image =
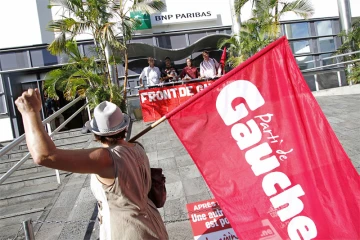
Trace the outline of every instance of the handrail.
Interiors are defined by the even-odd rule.
[[[321,69],[329,67],[338,65],[342,64],[346,64],[360,61],[360,59],[356,59],[354,60],[348,61],[332,64],[326,65],[318,67],[307,69],[302,70],[302,72],[306,73],[317,69]]]
[[[42,121],[43,125],[44,125],[50,122],[60,115],[62,113],[71,107],[76,103],[81,100],[81,97],[76,98],[76,99],[69,103],[59,110],[44,120]],[[25,139],[25,134],[23,134],[17,138],[0,150],[0,157],[1,157],[11,150]]]
[[[336,55],[332,56],[318,59],[316,60],[312,60],[304,62],[302,63],[306,63],[317,62],[330,59],[335,58],[336,58],[349,55],[353,55],[359,53],[360,53],[360,51],[354,51],[356,52],[352,52]],[[300,57],[307,56],[309,55],[303,55],[299,56],[294,56],[296,57]]]
[[[26,155],[13,166],[4,174],[0,177],[0,184],[1,184],[14,172],[30,157],[30,153],[27,153]],[[79,97],[74,100],[44,120],[43,119],[42,124],[46,124],[53,120],[69,108],[81,100],[81,97]],[[90,103],[88,102],[87,102],[67,119],[49,135],[51,137],[57,133],[77,115]],[[0,156],[2,156],[11,150],[25,139],[25,134],[23,134],[1,150],[0,152]]]

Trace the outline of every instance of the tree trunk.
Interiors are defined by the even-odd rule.
[[[106,44],[105,47],[106,61],[109,74],[110,79],[113,85],[118,85],[116,77],[115,68],[117,66],[112,65],[111,62],[112,51],[110,46],[108,45],[110,44]]]
[[[123,101],[125,101],[127,96],[127,90],[128,74],[128,52],[126,48],[125,49],[125,55],[124,53],[125,60],[125,64],[124,79],[124,90]]]

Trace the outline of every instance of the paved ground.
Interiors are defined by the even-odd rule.
[[[211,199],[212,195],[192,160],[176,136],[167,122],[165,122],[141,138],[140,142],[144,145],[152,167],[159,167],[163,168],[167,179],[167,188],[168,194],[167,201],[163,209],[160,210],[166,224],[167,229],[172,240],[184,240],[193,239],[190,223],[186,220],[187,216],[186,204],[197,201]],[[359,173],[360,173],[360,94],[355,95],[316,97],[338,137]],[[73,174],[64,185],[54,206],[51,210],[46,220],[69,220],[74,221],[88,219],[95,219],[96,214],[95,201],[90,192],[88,176],[84,175]],[[97,239],[98,235],[97,227],[99,223],[93,224],[76,223],[78,224],[58,225],[45,224],[40,230],[35,239]],[[132,135],[133,135],[145,128],[148,125],[140,121],[133,124]],[[74,193],[78,193],[77,198],[74,198]],[[53,238],[56,236],[61,236],[58,238]]]

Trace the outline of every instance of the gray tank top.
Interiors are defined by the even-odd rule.
[[[117,146],[109,149],[114,163],[115,173],[115,181],[111,186],[103,185],[93,173],[91,177],[91,188],[94,195],[98,201],[100,228],[100,240],[106,240],[131,239],[144,239],[149,240],[156,239],[167,240],[168,237],[165,226],[157,209],[153,203],[148,197],[148,193],[151,187],[151,181],[150,164],[145,152],[140,145],[137,144],[131,147],[127,146]]]

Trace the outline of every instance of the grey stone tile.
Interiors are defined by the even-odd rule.
[[[211,197],[209,193],[210,192],[203,192],[203,193],[187,196],[186,195],[187,203],[192,203],[200,201],[208,200],[212,198]]]
[[[158,142],[157,145],[157,150],[160,151],[167,149],[168,149],[172,148],[171,143],[170,141],[167,141],[163,142]]]
[[[201,175],[196,165],[194,164],[183,167],[180,167],[179,170],[180,175],[182,179],[191,179],[199,177],[201,177]]]
[[[144,147],[146,152],[152,152],[157,151],[157,146],[156,142],[151,142],[153,143],[145,144]]]
[[[174,222],[166,224],[166,228],[168,232],[169,236],[169,239],[174,240],[189,240],[194,238],[192,232],[192,230],[191,225],[189,221],[183,221],[179,222]]]
[[[167,196],[167,201],[171,201],[171,200],[180,198],[185,196],[182,183],[181,181],[177,181],[179,182],[175,182],[166,184]]]
[[[152,160],[150,161],[149,161],[151,169],[152,168],[158,168],[159,166],[159,161],[157,160]]]
[[[192,159],[189,154],[183,154],[185,155],[176,156],[175,159],[178,167],[183,167],[191,165],[195,164],[194,163]]]
[[[164,215],[165,221],[170,221],[184,219],[188,218],[188,215],[186,207],[186,201],[185,197],[184,197],[176,199],[168,200],[167,200],[164,206]]]
[[[186,196],[194,195],[202,193],[207,192],[207,187],[205,182],[202,177],[197,177],[199,178],[190,179],[186,179],[182,181]]]
[[[166,178],[166,183],[171,183],[181,181],[180,174],[179,175],[179,170],[177,169],[170,169],[168,170],[164,170],[163,173]]]
[[[159,161],[160,160],[170,158],[175,157],[174,153],[172,149],[166,149],[158,151],[157,157]]]
[[[181,156],[189,153],[187,151],[181,144],[181,146],[175,147],[173,147],[173,149],[175,156]]]
[[[153,151],[155,152],[146,152],[146,153],[148,157],[149,161],[158,160],[157,155],[157,151]]]
[[[170,158],[159,160],[158,159],[159,164],[158,166],[164,170],[168,170],[175,169],[177,168],[176,161],[174,157],[170,157]]]

